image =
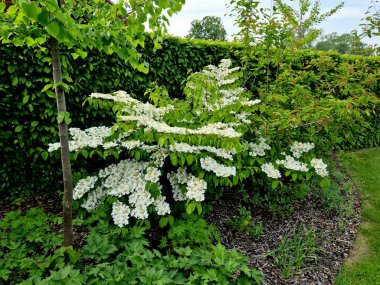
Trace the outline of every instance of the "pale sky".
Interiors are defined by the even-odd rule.
[[[228,34],[228,38],[231,39],[233,34],[237,32],[237,29],[234,25],[234,18],[229,16],[230,10],[225,6],[231,1],[227,0],[186,0],[186,4],[182,7],[182,11],[170,18],[169,34],[183,37],[187,35],[190,29],[192,21],[196,19],[200,20],[206,16],[216,16],[221,18],[224,26]],[[359,29],[359,25],[365,13],[370,5],[370,0],[346,0],[343,8],[320,25],[325,34],[335,32],[339,34],[348,33],[355,29]],[[334,7],[342,1],[337,0],[320,0],[322,11],[326,11]],[[367,38],[362,41],[371,44],[376,43],[380,44],[380,37],[369,39]],[[270,7],[270,0],[262,0],[261,2],[263,6]]]

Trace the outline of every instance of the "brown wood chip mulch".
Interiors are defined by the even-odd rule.
[[[210,223],[216,225],[221,234],[221,241],[229,249],[235,248],[249,257],[250,265],[261,270],[264,273],[266,284],[273,285],[281,284],[282,285],[290,284],[305,285],[326,285],[333,284],[334,280],[340,269],[344,260],[347,256],[357,232],[357,227],[360,221],[360,198],[356,192],[353,193],[354,197],[354,215],[344,220],[337,215],[326,211],[316,197],[309,195],[306,200],[299,202],[294,205],[294,213],[284,218],[278,218],[272,217],[265,213],[252,213],[253,222],[262,221],[264,225],[265,229],[263,234],[258,241],[253,240],[249,235],[239,232],[231,230],[225,223],[230,218],[238,215],[238,205],[244,204],[236,193],[228,190],[221,199],[212,203],[215,210],[205,219]],[[299,275],[286,279],[268,255],[268,251],[274,249],[280,244],[282,239],[294,228],[302,225],[306,226],[309,229],[313,229],[317,234],[318,245],[322,248],[317,260],[306,264],[303,272]],[[344,227],[338,225],[344,223]]]

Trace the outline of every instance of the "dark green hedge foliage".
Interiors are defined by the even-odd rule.
[[[58,141],[56,122],[56,103],[50,92],[41,92],[46,84],[52,83],[52,76],[49,50],[18,48],[0,45],[0,161],[0,194],[2,202],[29,195],[33,192],[44,191],[56,191],[62,189],[61,184],[59,152],[48,155],[46,151],[49,143]],[[83,103],[86,97],[93,92],[108,92],[124,90],[134,93],[138,98],[143,98],[145,90],[154,82],[162,86],[166,86],[171,96],[182,97],[182,83],[190,71],[198,71],[210,64],[218,64],[222,58],[230,58],[240,66],[241,47],[229,43],[187,40],[176,38],[169,38],[163,41],[163,48],[153,53],[153,43],[147,42],[142,59],[150,64],[150,72],[146,75],[132,69],[116,56],[111,56],[90,50],[87,58],[73,60],[68,51],[62,50],[62,60],[64,80],[71,88],[67,92],[67,104],[72,120],[71,126],[82,128],[101,125],[112,125],[112,119],[104,108],[94,109]],[[379,65],[379,58],[367,58],[343,56],[336,54],[327,54],[336,61],[363,61],[374,68],[369,73],[377,72]],[[306,52],[289,58],[295,68],[304,69],[312,59],[320,57],[321,53]],[[256,95],[265,79],[265,74],[260,74],[245,84]],[[85,158],[79,156],[73,163],[73,171],[83,168],[92,168],[98,166],[97,162],[88,164]],[[349,147],[367,147],[365,133],[359,144],[353,144]],[[380,87],[377,82],[369,87],[378,94]],[[253,57],[248,67],[254,69],[257,60]],[[334,70],[325,76],[334,76]],[[335,96],[340,96],[338,92]]]

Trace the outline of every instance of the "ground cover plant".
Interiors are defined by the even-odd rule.
[[[380,150],[377,148],[347,153],[340,156],[342,163],[349,174],[360,193],[362,198],[362,223],[359,228],[359,234],[349,257],[337,278],[336,285],[351,284],[380,284],[379,268],[380,260],[380,244],[379,237],[380,227],[379,223],[380,209],[380,194],[379,187],[380,179],[379,175],[380,171]]]
[[[9,284],[187,284],[258,284],[262,279],[261,272],[248,267],[248,259],[234,250],[228,250],[218,242],[216,236],[206,237],[203,232],[217,232],[201,219],[194,216],[175,222],[168,232],[163,236],[161,249],[151,248],[149,242],[144,236],[147,227],[137,226],[121,229],[111,225],[105,220],[74,220],[74,224],[80,224],[87,227],[89,233],[82,248],[76,249],[71,247],[61,248],[62,234],[51,233],[51,228],[57,220],[58,216],[48,215],[41,209],[35,208],[23,213],[19,211],[8,212],[0,221],[0,281]],[[197,226],[198,235],[187,235],[188,230],[194,234],[194,222]],[[169,240],[177,241],[167,243],[163,242]]]

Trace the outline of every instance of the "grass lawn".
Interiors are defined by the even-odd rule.
[[[346,154],[341,157],[343,165],[347,170],[355,185],[359,189],[362,200],[362,221],[359,230],[358,236],[354,244],[354,248],[351,255],[345,263],[336,281],[336,285],[380,285],[380,148],[375,148]]]

